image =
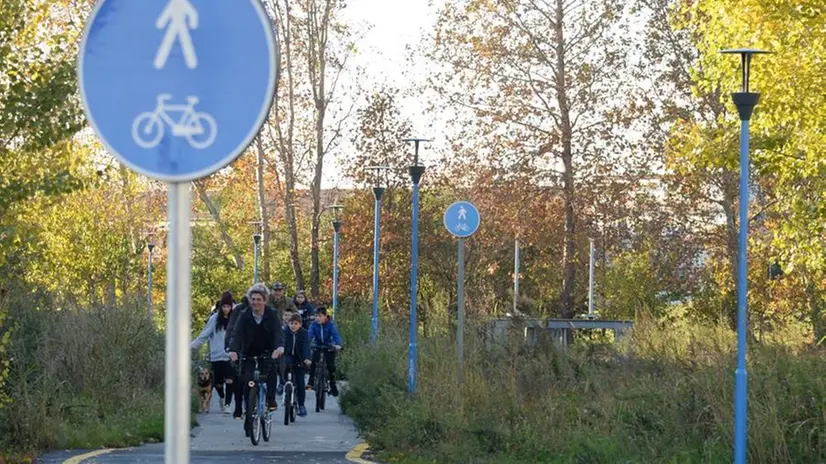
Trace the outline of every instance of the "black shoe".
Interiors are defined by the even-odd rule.
[[[333,397],[337,397],[339,394],[339,392],[335,383],[331,381],[330,386],[330,393]]]
[[[277,402],[273,399],[267,401],[268,405],[268,409],[271,413],[272,412],[277,410]]]

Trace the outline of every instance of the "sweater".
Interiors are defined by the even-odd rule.
[[[217,320],[220,314],[216,313],[209,318],[205,327],[198,337],[190,343],[191,350],[197,349],[205,342],[209,340],[210,362],[229,361],[229,356],[225,349],[225,344],[226,330],[217,330]]]

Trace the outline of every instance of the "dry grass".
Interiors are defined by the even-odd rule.
[[[638,321],[634,336],[621,347],[604,344],[578,344],[563,353],[544,341],[536,346],[525,346],[515,334],[508,343],[496,344],[473,329],[466,335],[465,378],[458,380],[455,343],[452,336],[431,337],[420,342],[418,388],[414,400],[406,397],[407,336],[404,328],[385,327],[380,348],[361,346],[346,352],[351,387],[343,396],[343,406],[360,426],[373,446],[384,451],[385,457],[411,462],[697,463],[731,462],[733,435],[734,334],[721,326],[669,327],[650,321]],[[819,375],[826,366],[821,354],[774,343],[751,344],[749,357],[749,463],[773,463],[822,462],[826,457],[826,388]]]

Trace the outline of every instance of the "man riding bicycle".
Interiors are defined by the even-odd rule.
[[[233,362],[238,361],[240,353],[241,361],[241,376],[244,387],[244,398],[248,398],[249,383],[252,379],[254,368],[254,357],[268,355],[271,360],[277,360],[284,352],[284,336],[280,321],[274,309],[266,305],[269,291],[263,284],[255,284],[246,292],[251,307],[239,317],[234,326],[229,356]],[[275,398],[276,390],[276,362],[272,361],[263,364],[262,372],[266,373],[268,410],[274,411],[278,408]]]

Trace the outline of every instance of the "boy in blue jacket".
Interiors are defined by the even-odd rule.
[[[335,381],[335,361],[336,353],[342,349],[343,342],[335,325],[329,318],[327,314],[327,308],[323,306],[319,306],[316,311],[316,315],[315,320],[310,327],[309,334],[311,347],[313,348],[312,361],[312,366],[310,372],[310,377],[307,389],[312,389],[314,383],[315,365],[323,352],[326,357],[326,362],[330,386],[330,394],[335,397],[339,395]],[[320,347],[333,347],[335,350],[327,351],[322,351],[315,349]]]
[[[302,417],[307,415],[305,404],[306,392],[304,383],[305,367],[311,366],[311,357],[308,331],[302,327],[302,319],[300,315],[293,313],[289,320],[288,326],[284,330],[284,354],[285,366],[292,369],[299,408],[298,415]]]

